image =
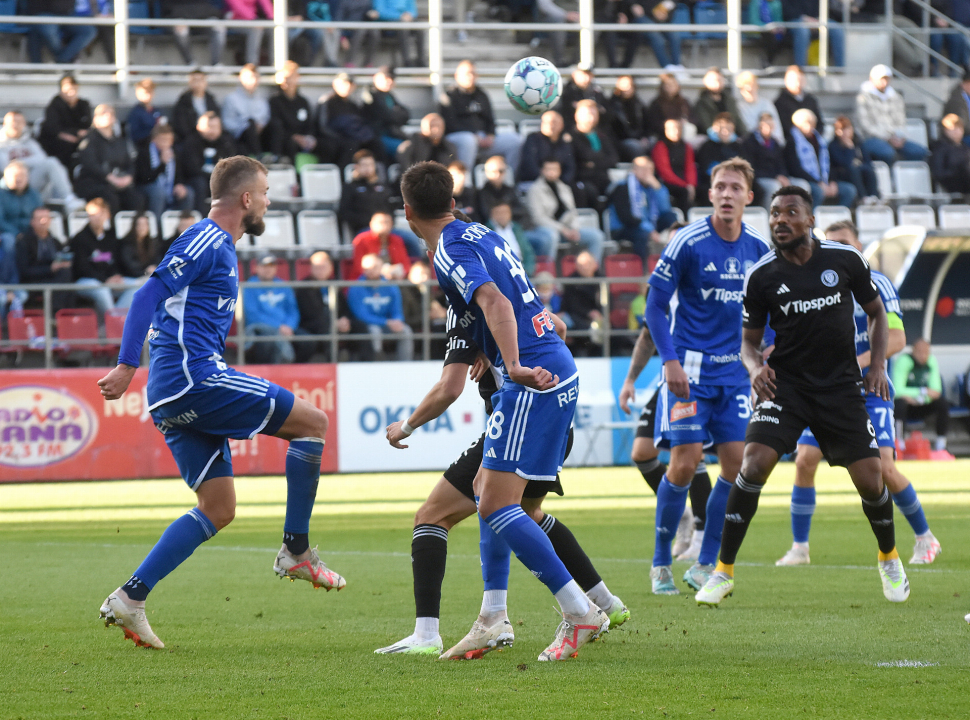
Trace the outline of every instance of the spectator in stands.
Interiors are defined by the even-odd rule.
[[[375,213],[392,214],[395,208],[394,195],[391,187],[381,181],[374,156],[369,150],[358,150],[354,155],[354,164],[351,182],[343,187],[338,214],[341,223],[345,223],[354,235],[366,231]]]
[[[782,4],[782,18],[784,22],[801,22],[817,26],[818,20],[819,0],[784,0]],[[788,30],[792,42],[795,64],[801,66],[808,66],[808,52],[811,38],[818,35],[818,31],[808,27],[795,27]],[[831,65],[835,67],[845,67],[845,36],[840,24],[834,19],[828,23],[828,44],[831,56]],[[834,6],[842,6],[841,2],[829,3]]]
[[[750,128],[752,134],[757,130],[763,114],[768,113],[772,116],[773,122],[772,135],[779,145],[785,145],[785,140],[782,128],[775,105],[768,98],[759,97],[758,81],[753,72],[743,71],[736,76],[735,81],[740,97],[737,101],[738,111],[746,128]]]
[[[204,214],[208,213],[210,191],[209,184],[211,173],[219,160],[236,155],[237,150],[232,138],[229,134],[223,131],[221,119],[216,112],[209,110],[198,118],[195,131],[186,139],[181,152],[183,171],[186,184],[193,190],[196,205],[195,209]]]
[[[370,219],[369,228],[357,234],[353,241],[353,264],[348,279],[359,277],[362,270],[364,256],[374,255],[382,261],[381,272],[390,279],[402,279],[409,273],[411,261],[402,237],[395,232],[393,214],[378,211]]]
[[[341,38],[341,46],[346,52],[346,68],[370,66],[380,37],[380,30],[361,30],[350,31]],[[337,3],[336,20],[343,22],[362,22],[376,20],[379,14],[372,6],[372,0],[341,0]],[[360,57],[360,45],[364,43],[364,57]]]
[[[799,66],[793,65],[787,68],[784,77],[784,88],[780,91],[775,103],[783,132],[786,141],[790,134],[792,126],[792,116],[796,110],[803,108],[811,110],[818,119],[818,124],[817,128],[820,133],[824,132],[824,118],[822,114],[816,97],[805,91],[805,76]]]
[[[493,230],[506,241],[522,264],[527,275],[530,276],[535,272],[536,258],[532,245],[526,237],[525,232],[521,225],[513,219],[512,208],[508,203],[499,203],[491,206],[488,217],[487,226]]]
[[[578,63],[572,72],[569,80],[564,86],[560,101],[557,106],[563,117],[567,132],[572,132],[575,128],[575,112],[581,100],[593,100],[607,125],[609,125],[607,97],[594,81],[594,66],[586,63]]]
[[[26,128],[26,119],[20,111],[10,111],[4,115],[2,128],[0,128],[0,167],[5,167],[13,160],[20,160],[30,171],[31,186],[38,191],[44,201],[63,201],[69,212],[84,205],[74,193],[66,169],[56,158],[48,156],[38,142],[31,137]]]
[[[454,144],[457,150],[457,158],[469,168],[473,168],[479,152],[503,155],[510,167],[518,167],[522,139],[518,133],[506,133],[496,134],[494,117],[488,94],[477,85],[477,74],[474,63],[469,60],[462,60],[457,66],[454,76],[456,85],[440,96],[438,111],[445,121],[446,138]]]
[[[145,200],[134,184],[133,165],[126,140],[115,134],[116,115],[112,105],[102,104],[95,107],[92,123],[92,131],[81,142],[78,149],[78,169],[76,173],[75,188],[78,195],[87,199],[102,198],[109,203],[113,215],[119,210],[143,210]]]
[[[600,36],[605,48],[609,68],[628,68],[632,66],[640,41],[641,33],[633,32],[604,32]],[[612,24],[628,24],[632,22],[631,14],[628,12],[629,0],[606,0],[597,7],[596,22]],[[624,53],[621,60],[617,59],[617,48],[621,43],[624,47]]]
[[[0,185],[0,253],[15,264],[16,246],[16,237],[29,227],[33,211],[43,203],[38,192],[30,187],[30,175],[27,166],[18,160],[14,160],[3,169],[3,181]]]
[[[136,83],[134,92],[137,102],[130,111],[126,121],[127,134],[129,138],[136,146],[148,141],[153,129],[160,123],[167,124],[168,120],[162,113],[160,109],[153,105],[155,90],[155,82],[150,78],[143,78]]]
[[[221,8],[210,2],[198,2],[198,0],[159,0],[162,17],[168,19],[201,20],[217,19],[222,17]],[[209,34],[210,65],[221,65],[228,29],[222,25],[216,25],[204,29]],[[176,46],[185,64],[194,66],[195,62],[191,48],[189,25],[176,25],[172,30]],[[186,130],[195,126],[195,117],[190,124],[186,125]],[[182,137],[180,130],[176,129],[177,134]]]
[[[900,353],[894,360],[892,374],[895,396],[894,412],[897,425],[897,438],[903,438],[905,423],[909,420],[924,419],[935,415],[936,437],[932,459],[954,459],[946,450],[950,416],[949,405],[944,395],[942,380],[937,360],[932,354],[930,344],[921,337],[912,346],[911,353]]]
[[[637,89],[632,75],[622,75],[617,77],[614,91],[608,101],[613,135],[618,142],[618,150],[623,161],[629,161],[647,151],[650,146],[647,108],[637,95]]]
[[[416,21],[418,12],[415,0],[373,0],[373,8],[377,15],[375,19],[381,22],[398,22],[407,23]],[[399,49],[403,67],[420,67],[424,65],[424,30],[407,31],[399,30],[397,34],[399,42]],[[413,43],[414,49],[413,53],[409,50]]]
[[[419,162],[426,161],[433,161],[447,166],[458,158],[457,150],[453,144],[445,138],[445,124],[443,119],[438,113],[429,113],[422,118],[420,132],[413,135],[398,146],[397,153],[397,158],[402,171]]]
[[[849,182],[833,180],[831,176],[831,164],[827,141],[816,129],[816,118],[810,110],[804,108],[795,112],[793,119],[793,128],[785,148],[786,162],[790,176],[808,182],[815,207],[830,199],[834,199],[838,205],[851,207],[856,199],[856,187]]]
[[[600,301],[599,262],[589,251],[582,251],[576,257],[576,268],[569,278],[591,280],[584,283],[564,284],[561,306],[559,317],[564,321],[570,333],[581,332],[590,332],[590,337],[579,337],[567,334],[567,340],[574,355],[581,356],[600,353],[602,344],[602,328],[605,321]]]
[[[139,190],[146,198],[147,209],[154,213],[159,220],[165,210],[189,210],[196,206],[195,192],[192,187],[186,184],[182,157],[174,152],[175,133],[169,125],[158,125],[152,132],[150,141],[139,150],[135,167],[135,177]]]
[[[402,335],[397,341],[397,360],[408,361],[413,358],[413,334],[410,327],[404,321],[401,292],[397,286],[388,284],[386,278],[382,278],[383,261],[376,254],[367,254],[361,260],[362,273],[358,279],[363,282],[380,282],[375,286],[355,285],[348,290],[348,302],[355,318],[366,325],[371,338],[371,347],[376,356],[380,357],[385,332]]]
[[[172,110],[171,124],[176,134],[177,141],[181,143],[195,134],[196,126],[200,117],[207,112],[219,113],[220,109],[215,97],[207,90],[207,76],[201,69],[197,68],[188,73],[188,88],[180,94]]]
[[[552,0],[535,0],[535,7],[539,22],[552,23],[570,23],[574,24],[579,22],[579,13],[575,11],[568,11],[562,8]],[[548,33],[553,47],[553,63],[560,67],[566,64],[565,52],[567,33],[563,31]]]
[[[680,83],[674,75],[669,73],[664,73],[659,76],[660,86],[657,96],[653,99],[648,108],[649,135],[658,138],[663,137],[665,130],[665,122],[670,119],[678,119],[682,121],[683,125],[682,129],[684,138],[689,141],[696,133],[696,127],[693,123],[693,110],[691,104],[681,93]]]
[[[274,19],[273,0],[223,0],[227,19],[241,20]],[[245,30],[246,38],[244,59],[246,64],[250,64],[256,66],[260,65],[260,52],[265,29],[259,27]]]
[[[619,157],[609,133],[600,126],[600,114],[595,102],[591,100],[584,100],[579,102],[576,109],[576,129],[573,142],[576,165],[576,176],[577,206],[602,209],[599,197],[604,195],[610,183],[608,171],[619,163]]]
[[[939,183],[945,192],[970,195],[970,148],[963,141],[965,129],[961,120],[956,114],[947,114],[941,121],[941,136],[934,145],[930,161],[931,172],[934,182]]]
[[[964,128],[965,133],[970,132],[970,67],[965,69],[961,82],[956,85],[943,108],[943,115],[956,114],[961,121]],[[970,135],[965,134],[963,142],[970,144]]]
[[[669,191],[673,205],[679,208],[685,215],[695,202],[697,189],[697,166],[692,146],[682,140],[682,129],[683,121],[677,118],[670,118],[664,122],[664,136],[653,146],[652,156],[657,174]]]
[[[575,182],[575,156],[572,143],[572,136],[564,131],[565,125],[562,115],[553,109],[541,114],[539,131],[529,134],[523,145],[521,158],[516,177],[518,183],[531,182],[540,177],[542,163],[549,158],[554,158],[560,162],[562,180],[568,184]]]
[[[890,84],[892,70],[883,63],[873,67],[867,81],[862,84],[860,93],[856,97],[856,107],[857,121],[865,136],[861,146],[864,154],[869,160],[880,160],[891,165],[899,158],[905,160],[924,160],[928,154],[928,149],[905,138],[906,110],[903,98]]]
[[[42,205],[35,208],[32,214],[29,227],[17,237],[16,244],[17,267],[20,282],[27,284],[53,283],[64,284],[73,282],[71,255],[59,241],[50,234],[51,211]],[[73,299],[68,292],[58,291],[53,293],[52,302],[52,312],[73,305]]]
[[[118,251],[118,260],[121,272],[124,276],[135,277],[146,277],[151,275],[155,270],[162,257],[159,253],[159,244],[158,239],[152,235],[152,229],[148,215],[144,212],[138,212],[133,219],[131,229],[125,237],[119,240]]]
[[[551,312],[558,314],[561,309],[562,296],[557,290],[555,278],[552,273],[546,271],[538,273],[533,279],[533,284],[539,299],[543,304],[545,308]]]
[[[292,61],[287,61],[277,76],[279,87],[277,94],[269,100],[270,116],[266,131],[268,149],[271,154],[292,162],[302,153],[312,154],[305,161],[312,163],[317,162],[317,157],[313,154],[318,142],[314,132],[313,110],[308,100],[299,93],[300,74],[298,65]]]
[[[684,70],[681,60],[681,51],[682,33],[673,31],[667,32],[646,32],[646,37],[656,57],[658,65],[666,70]],[[672,0],[664,0],[656,3],[652,2],[642,4],[634,2],[628,4],[628,10],[633,22],[640,24],[667,24],[672,21],[676,3]]]
[[[751,164],[755,174],[755,202],[769,211],[772,194],[780,188],[792,184],[788,172],[783,146],[778,141],[775,136],[776,131],[774,113],[764,112],[760,117],[755,130],[741,142],[741,156]]]
[[[456,204],[455,208],[472,218],[474,222],[479,222],[477,193],[473,183],[468,182],[468,168],[459,161],[454,161],[447,167],[454,181],[453,196]]]
[[[762,26],[782,22],[782,0],[756,0],[747,4],[745,21],[749,24]],[[765,66],[775,65],[774,59],[782,48],[786,47],[786,33],[784,29],[776,27],[760,33],[761,44],[765,55]]]
[[[173,243],[188,229],[198,220],[192,211],[187,210],[180,213],[177,226],[174,232],[170,237],[159,239],[157,256],[161,259],[165,257]]]
[[[875,172],[870,162],[866,161],[859,145],[855,138],[854,128],[850,119],[846,116],[838,116],[833,124],[834,138],[829,147],[832,168],[830,173],[833,180],[851,182],[856,189],[856,196],[868,204],[876,203],[880,196]]]
[[[942,53],[945,44],[950,61],[963,68],[966,73],[967,64],[970,59],[970,47],[959,29],[970,25],[970,3],[965,0],[937,0],[932,4],[954,22],[949,23],[936,16],[932,16],[930,20],[932,26],[941,30],[948,29],[954,29],[958,31],[948,33],[938,32],[931,34],[929,44],[932,50]],[[939,75],[938,63],[936,59],[931,56],[931,75]],[[954,71],[950,70],[947,74],[953,77]]]
[[[552,156],[543,161],[541,175],[531,186],[527,194],[527,203],[533,223],[544,237],[544,243],[533,243],[536,254],[549,257],[555,257],[558,242],[563,241],[575,248],[582,246],[589,250],[597,260],[602,259],[604,235],[599,228],[581,227],[572,190],[561,178],[561,164]]]
[[[344,294],[338,290],[325,285],[318,287],[301,287],[296,290],[296,297],[300,318],[300,327],[310,335],[330,335],[332,324],[331,311],[329,305],[331,291],[335,295],[337,305],[336,332],[341,333],[349,333],[351,329],[350,310]],[[334,266],[329,254],[323,251],[317,251],[310,256],[310,280],[324,282],[334,280]],[[327,340],[308,342],[308,355],[312,356],[313,352],[322,352],[325,363],[337,359],[330,356],[331,343]]]
[[[344,165],[358,149],[367,148],[377,157],[383,157],[383,144],[365,118],[362,107],[354,97],[356,86],[354,78],[346,73],[339,73],[332,81],[332,93],[324,100],[321,96],[321,101],[317,108],[318,125],[321,135],[335,136],[340,147],[338,154],[340,158],[339,164]]]
[[[713,124],[707,132],[708,140],[701,146],[696,154],[697,162],[698,185],[695,202],[706,205],[709,203],[708,193],[710,189],[711,177],[711,171],[715,166],[724,161],[742,154],[741,145],[735,132],[735,125],[730,113],[722,113],[714,118]]]
[[[260,155],[264,152],[263,133],[270,120],[270,107],[268,101],[259,94],[260,75],[255,65],[248,63],[241,68],[238,78],[241,85],[224,99],[222,111],[222,123],[225,129],[235,140],[238,150],[243,154]]]
[[[247,342],[246,349],[252,362],[260,363],[287,364],[295,361],[304,362],[308,359],[308,351],[312,354],[312,346],[308,343],[293,343],[295,337],[306,333],[300,326],[300,315],[295,295],[292,288],[280,285],[279,287],[256,287],[248,286],[243,289],[243,301],[246,335],[257,337],[266,336],[282,336],[274,340]],[[270,253],[260,258],[256,268],[256,273],[248,279],[247,283],[283,283],[277,275],[277,258]]]
[[[519,223],[527,222],[528,213],[521,201],[514,187],[506,182],[507,165],[500,155],[489,157],[484,164],[485,183],[482,187],[477,189],[477,215],[482,218],[489,218],[493,206],[499,204],[508,204],[512,210],[514,219]]]
[[[43,62],[42,51],[46,45],[56,64],[73,64],[80,54],[97,36],[96,26],[80,24],[61,25],[55,24],[33,24],[28,26],[27,39],[28,57],[33,64]],[[73,0],[32,0],[25,4],[26,15],[72,17],[80,14],[91,16],[90,4],[82,14],[76,11],[77,3]]]
[[[88,215],[88,222],[82,230],[70,240],[70,250],[73,254],[72,269],[77,295],[93,302],[100,314],[115,307],[128,308],[137,287],[129,287],[123,290],[107,288],[103,285],[135,284],[139,282],[138,278],[122,276],[119,260],[119,243],[113,230],[109,225],[111,210],[109,205],[103,198],[95,197],[88,201],[85,208]]]
[[[428,311],[429,327],[432,332],[446,332],[447,303],[437,283],[426,284],[432,279],[428,260],[422,259],[414,262],[408,274],[409,285],[400,287],[402,298],[402,308],[405,321],[413,331],[423,331],[425,313],[423,305],[423,295],[428,292]],[[445,350],[443,341],[431,340],[431,357],[441,357]]]
[[[386,157],[393,158],[401,144],[407,138],[402,128],[411,119],[410,111],[405,105],[401,104],[393,93],[396,81],[394,68],[384,65],[372,77],[372,86],[361,93],[365,118],[383,144]]]
[[[46,107],[39,140],[41,145],[48,154],[56,158],[70,171],[75,165],[73,158],[80,142],[90,130],[92,119],[92,111],[90,103],[78,96],[78,83],[72,75],[64,75],[59,82],[59,94],[54,97]]]
[[[609,212],[611,231],[613,238],[631,243],[635,253],[645,260],[648,254],[655,254],[661,251],[659,233],[678,219],[672,209],[668,189],[655,177],[653,160],[646,156],[633,158],[631,169],[627,176],[626,181],[617,185],[611,194]]]
[[[704,88],[700,93],[694,108],[694,115],[697,121],[697,128],[699,132],[706,132],[711,127],[715,118],[724,113],[730,114],[736,132],[740,135],[746,134],[746,127],[740,113],[736,100],[719,68],[711,66],[703,77]]]
[[[299,65],[306,67],[314,66],[319,49],[329,46],[330,49],[325,50],[325,65],[331,67],[336,66],[335,49],[335,41],[325,43],[324,31],[317,27],[291,27],[288,31],[288,38],[289,58]],[[294,23],[308,21],[327,22],[333,19],[329,12],[329,3],[312,2],[312,0],[287,0],[287,16],[289,21]],[[310,4],[326,7],[325,17],[318,17],[316,12],[311,15]],[[328,29],[327,33],[333,33],[333,29]]]

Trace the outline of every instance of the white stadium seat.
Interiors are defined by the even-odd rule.
[[[904,134],[906,139],[924,147],[929,147],[929,139],[926,124],[922,119],[916,118],[907,118]]]
[[[713,207],[692,207],[688,209],[687,220],[688,223],[692,223],[698,220],[713,214]]]
[[[114,217],[114,221],[113,228],[116,236],[119,240],[124,238],[130,231],[135,217],[138,213],[135,211],[119,211]],[[152,237],[159,237],[159,226],[155,214],[149,211],[144,212],[148,218],[150,227],[150,232]]]
[[[917,225],[927,229],[935,229],[937,225],[936,219],[936,215],[932,207],[928,205],[903,205],[898,208],[897,213],[897,221],[899,225]]]
[[[337,205],[340,200],[342,188],[340,170],[336,165],[328,164],[309,164],[303,166],[300,173],[303,190],[303,199],[312,201]]]
[[[161,219],[161,239],[169,239],[176,232],[182,212],[177,210],[171,210],[163,212]],[[192,211],[195,223],[202,219],[202,215],[197,211]]]
[[[530,134],[540,131],[541,120],[537,118],[527,118],[519,121],[519,133],[524,138]]]
[[[293,225],[293,215],[287,210],[268,210],[263,217],[266,228],[263,234],[258,237],[249,236],[252,244],[251,248],[258,251],[263,250],[289,250],[296,247],[296,237]]]
[[[84,209],[78,209],[71,212],[68,217],[67,224],[67,230],[69,237],[73,238],[75,236],[88,224],[88,215]]]
[[[295,168],[291,165],[273,164],[268,167],[269,197],[271,201],[290,201],[299,196],[299,187]]]
[[[970,205],[942,205],[939,209],[939,227],[942,229],[970,229]]]
[[[766,239],[770,239],[770,229],[768,221],[769,219],[768,211],[759,206],[749,206],[744,211],[742,219]]]
[[[836,222],[847,220],[852,221],[852,212],[847,206],[830,206],[820,205],[815,208],[815,226],[819,231],[823,233],[827,227]]]
[[[51,219],[49,233],[56,239],[63,244],[67,242],[69,238],[66,233],[64,217],[60,212],[54,211],[50,211],[50,217]]]
[[[860,240],[864,246],[881,238],[884,232],[896,226],[895,215],[891,207],[883,205],[861,206],[856,209],[856,221],[859,232]]]
[[[299,246],[306,248],[311,248],[315,250],[326,250],[331,251],[340,247],[340,238],[337,217],[334,211],[328,210],[303,210],[297,214],[297,224],[299,236]]]

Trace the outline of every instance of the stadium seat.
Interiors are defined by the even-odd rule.
[[[26,43],[26,37],[30,27],[29,25],[14,23],[0,23],[0,34],[19,36],[20,40],[20,62],[26,62],[27,58]],[[0,15],[5,16],[14,16],[22,13],[18,13],[18,0],[0,0]]]
[[[611,186],[624,182],[628,176],[629,170],[618,166],[617,167],[608,168],[608,178]]]
[[[519,121],[518,129],[521,136],[525,138],[530,134],[537,132],[539,132],[541,124],[541,120],[537,118],[527,118]]]
[[[845,206],[831,206],[821,205],[814,208],[815,218],[815,228],[824,233],[825,229],[835,222],[846,221],[852,221],[853,218],[851,209]]]
[[[249,236],[251,244],[250,249],[256,252],[268,250],[293,250],[296,246],[296,237],[293,225],[293,215],[287,210],[268,210],[264,216],[265,230],[263,234],[257,237]]]
[[[942,205],[939,209],[939,227],[942,229],[970,229],[970,205]]]
[[[60,212],[55,211],[51,211],[50,214],[51,219],[49,233],[60,242],[64,244],[70,239],[66,233],[64,217]]]
[[[301,168],[300,175],[303,191],[303,198],[306,200],[334,205],[339,204],[342,188],[340,171],[337,165],[329,164],[308,164]]]
[[[280,259],[276,265],[276,277],[283,281],[287,281],[291,280],[290,263],[283,259]],[[251,258],[249,266],[249,276],[253,277],[256,273],[258,262],[258,258]]]
[[[99,342],[98,322],[95,310],[90,308],[60,309],[55,315],[55,321],[58,339],[66,345],[65,351],[86,351],[97,353],[103,351],[103,347]]]
[[[671,210],[677,218],[677,222],[681,223],[685,223],[685,217],[683,211],[678,207],[672,207]]]
[[[633,254],[617,254],[604,257],[604,273],[606,277],[643,277],[644,273],[642,260],[640,256]],[[610,294],[614,296],[626,293],[640,293],[640,282],[632,283],[616,283],[610,285]]]
[[[759,233],[766,239],[770,238],[769,218],[767,210],[759,206],[748,206],[743,213],[743,221],[750,225],[753,229]]]
[[[237,322],[234,316],[229,330],[225,344],[227,348],[232,348],[234,349],[238,347],[238,344],[235,340],[237,332]]]
[[[14,311],[9,312],[7,316],[8,338],[10,343],[17,343],[11,347],[20,355],[29,352],[44,352],[43,342],[38,344],[37,339],[43,339],[45,335],[43,310],[29,309],[28,310]]]
[[[299,243],[301,247],[317,250],[326,250],[332,252],[341,248],[339,227],[336,213],[331,210],[303,210],[297,214],[297,223],[299,238]]]
[[[872,161],[872,166],[876,176],[878,190],[880,195],[884,200],[888,200],[894,196],[894,192],[892,176],[889,166],[885,162],[879,161]]]
[[[897,161],[892,168],[893,182],[897,197],[906,198],[934,199],[938,200],[949,198],[949,194],[940,194],[934,193],[930,170],[928,164],[923,161]]]
[[[577,217],[579,227],[593,229],[600,229],[600,223],[599,216],[595,209],[589,208],[577,208]]]
[[[547,272],[555,276],[556,274],[556,267],[554,259],[552,259],[546,256],[538,256],[536,259],[535,270],[535,274],[542,272]]]
[[[473,174],[473,178],[476,189],[480,189],[484,187],[487,181],[485,173],[484,164],[478,164],[474,167]],[[515,187],[514,172],[510,166],[506,166],[506,170],[503,177],[503,181],[506,186]]]
[[[884,232],[895,227],[895,216],[892,207],[881,205],[874,206],[860,206],[856,211],[856,221],[862,243],[865,247],[872,242],[881,238]]]
[[[403,126],[401,128],[405,135],[410,136],[419,133],[421,129],[421,123],[420,119],[411,119]]]
[[[296,281],[307,280],[311,275],[311,263],[309,258],[297,258],[294,263],[295,269],[294,275]]]
[[[135,211],[120,211],[115,214],[113,224],[115,235],[119,240],[124,238],[130,231],[135,217],[138,213]],[[148,218],[152,237],[159,237],[159,226],[156,217],[152,211],[144,211]]]
[[[687,220],[688,223],[692,223],[698,220],[709,216],[713,214],[713,207],[692,207],[688,209]]]
[[[69,238],[75,237],[88,223],[88,215],[84,209],[79,209],[71,212],[68,217],[67,222],[67,230]]]
[[[495,134],[506,133],[518,133],[516,126],[514,121],[506,119],[495,119]]]
[[[128,308],[112,308],[105,312],[105,335],[107,340],[113,340],[118,341],[107,348],[113,352],[115,348],[120,347],[120,341],[122,337],[124,325],[128,311]]]
[[[661,255],[657,254],[652,254],[647,257],[646,272],[648,274],[652,274],[656,266],[660,259]]]
[[[935,229],[937,225],[936,219],[936,215],[932,207],[928,205],[903,205],[898,208],[897,213],[897,221],[899,225],[917,225],[927,229]]]
[[[357,278],[351,276],[354,265],[353,258],[345,258],[340,261],[339,268],[339,279],[344,280],[356,280]]]
[[[286,164],[270,164],[268,168],[267,178],[269,185],[268,195],[271,201],[282,202],[290,202],[300,197],[296,171],[293,166]]]
[[[161,239],[169,239],[176,232],[182,211],[174,210],[164,211],[161,218]],[[202,215],[197,211],[192,211],[196,223],[202,219]]]
[[[926,123],[922,119],[916,118],[907,118],[904,133],[905,138],[923,147],[929,147],[929,140]]]
[[[355,163],[351,162],[344,166],[343,173],[343,180],[344,184],[349,184],[353,182],[353,174],[355,167]],[[380,182],[385,182],[387,175],[387,171],[383,162],[376,162],[375,165],[378,178]]]
[[[610,324],[613,329],[622,330],[628,329],[629,321],[629,307],[613,307],[610,312]]]
[[[694,5],[693,18],[695,24],[720,25],[726,26],[728,21],[727,14],[727,9],[724,4],[717,2],[710,2],[702,0]],[[695,33],[695,38],[699,40],[726,40],[726,33],[712,32],[703,31]]]
[[[575,272],[576,266],[576,255],[564,255],[560,261],[560,272],[559,277],[565,278],[570,276]]]

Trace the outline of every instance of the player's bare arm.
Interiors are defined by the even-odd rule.
[[[120,398],[126,391],[135,373],[136,367],[121,363],[115,367],[104,377],[98,381],[102,396],[107,400],[115,400]]]
[[[403,420],[393,423],[386,428],[386,438],[393,447],[403,449],[410,447],[401,442],[412,434],[413,430],[440,416],[446,409],[456,401],[464,389],[466,368],[471,367],[460,363],[453,363],[443,367],[441,377],[426,395],[411,415]]]
[[[751,379],[752,390],[759,400],[769,400],[774,398],[775,382],[775,373],[767,363],[760,348],[764,334],[764,328],[744,328],[742,336],[741,359]]]
[[[555,386],[559,382],[559,378],[543,368],[531,368],[523,366],[519,363],[518,341],[518,329],[513,307],[510,301],[502,294],[494,283],[488,282],[476,289],[473,298],[474,302],[482,309],[486,323],[499,349],[510,379],[518,384],[542,391]]]
[[[862,306],[869,318],[870,362],[870,370],[863,379],[864,385],[867,392],[877,395],[887,401],[890,397],[889,382],[885,369],[889,335],[888,320],[882,298],[878,296],[871,301]]]
[[[629,402],[635,402],[635,382],[655,351],[655,345],[647,327],[643,327],[635,344],[627,376],[623,384],[619,398],[620,407],[625,413],[630,414]]]

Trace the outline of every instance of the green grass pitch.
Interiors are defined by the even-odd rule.
[[[970,501],[970,462],[902,464],[917,488],[944,553],[931,567],[907,567],[913,591],[909,602],[896,606],[884,600],[875,568],[875,543],[844,470],[821,470],[809,567],[777,568],[772,564],[791,544],[787,506],[793,468],[783,464],[772,477],[740,555],[735,594],[715,610],[699,609],[683,582],[681,597],[651,596],[648,575],[653,544],[653,497],[634,468],[570,469],[563,474],[567,498],[547,501],[547,509],[570,526],[608,584],[631,608],[633,619],[567,663],[544,664],[535,660],[556,629],[555,600],[513,559],[509,611],[516,633],[514,648],[468,663],[372,654],[413,631],[413,605],[409,551],[412,513],[438,476],[432,473],[322,477],[310,538],[327,562],[349,580],[345,591],[328,593],[277,579],[270,570],[280,542],[285,486],[280,478],[239,478],[237,519],[158,586],[149,598],[150,622],[168,647],[162,652],[139,649],[97,619],[100,602],[132,572],[167,524],[194,502],[181,480],[0,486],[0,718],[400,718],[967,718],[970,651],[970,553],[966,544]],[[477,522],[466,522],[451,533],[440,627],[446,646],[461,638],[477,614],[481,596]],[[913,534],[897,511],[897,540],[904,563],[911,554]]]

